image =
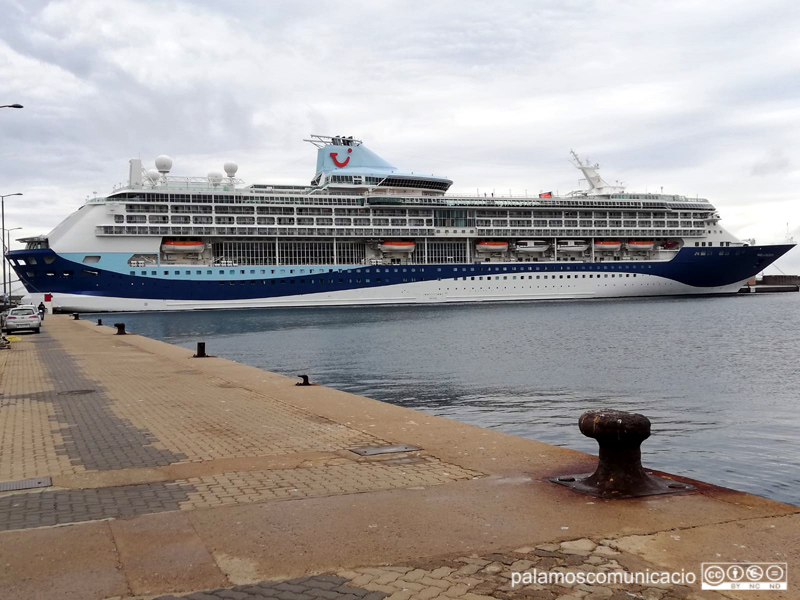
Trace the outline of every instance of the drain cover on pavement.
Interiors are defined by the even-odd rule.
[[[0,492],[14,491],[21,490],[48,487],[52,485],[52,481],[50,477],[43,477],[39,478],[35,478],[8,482],[0,482]]]
[[[410,445],[387,445],[385,446],[375,446],[369,447],[351,448],[350,451],[362,456],[367,456],[381,454],[396,453],[409,452],[421,450],[422,448]]]

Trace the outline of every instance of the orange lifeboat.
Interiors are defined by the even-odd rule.
[[[488,253],[493,253],[504,252],[508,250],[508,242],[490,241],[482,241],[477,243],[475,247],[477,252]]]
[[[594,243],[594,251],[618,251],[621,249],[622,245],[621,241],[607,240],[596,240]]]
[[[415,243],[410,241],[385,241],[380,244],[381,251],[386,252],[395,252],[412,253],[415,249]]]
[[[630,251],[646,251],[653,250],[655,245],[654,241],[635,240],[631,240],[626,243],[626,248]]]
[[[173,240],[171,241],[166,241],[162,243],[161,248],[162,252],[169,253],[202,253],[205,248],[205,243],[198,241]]]

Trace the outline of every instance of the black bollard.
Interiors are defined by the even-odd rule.
[[[97,322],[97,324],[98,326],[102,326],[102,319],[98,319]]]
[[[73,320],[79,320],[79,313],[74,313],[72,314]]]
[[[205,347],[205,342],[198,342],[197,344],[197,348],[196,353],[192,356],[195,358],[200,358],[207,357]]]
[[[657,476],[645,471],[641,462],[641,443],[650,437],[650,421],[644,415],[613,410],[593,410],[585,413],[579,418],[579,428],[584,435],[597,440],[599,447],[599,461],[595,473],[555,477],[549,480],[580,492],[602,498],[628,498],[676,493],[694,489],[691,485]]]
[[[302,381],[295,384],[297,386],[308,386],[315,385],[311,383],[310,384],[308,375],[301,374],[296,376],[301,377]]]
[[[114,325],[117,329],[117,331],[115,335],[126,335],[125,324],[120,322],[121,323],[114,323]]]

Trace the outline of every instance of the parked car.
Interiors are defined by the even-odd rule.
[[[42,324],[36,307],[31,305],[14,307],[9,310],[5,319],[4,329],[9,332],[19,330],[32,330],[36,333],[39,333]]]

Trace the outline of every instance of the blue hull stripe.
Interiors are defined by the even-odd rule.
[[[635,273],[662,277],[702,289],[726,286],[753,277],[793,247],[786,245],[711,248],[682,248],[670,262],[634,261],[589,263],[577,262],[545,263],[502,263],[362,266],[342,268],[303,265],[302,268],[324,269],[330,272],[261,278],[249,274],[251,267],[244,267],[245,273],[228,279],[193,279],[185,272],[199,267],[180,266],[181,275],[168,277],[123,274],[98,268],[96,264],[84,264],[65,259],[50,249],[12,251],[7,254],[17,274],[29,292],[36,293],[46,292],[141,299],[210,301],[254,299],[320,293],[403,284],[416,281],[445,280],[468,277],[510,277],[523,274],[614,273]],[[173,266],[151,267],[157,274],[168,268],[172,274],[178,269]]]

